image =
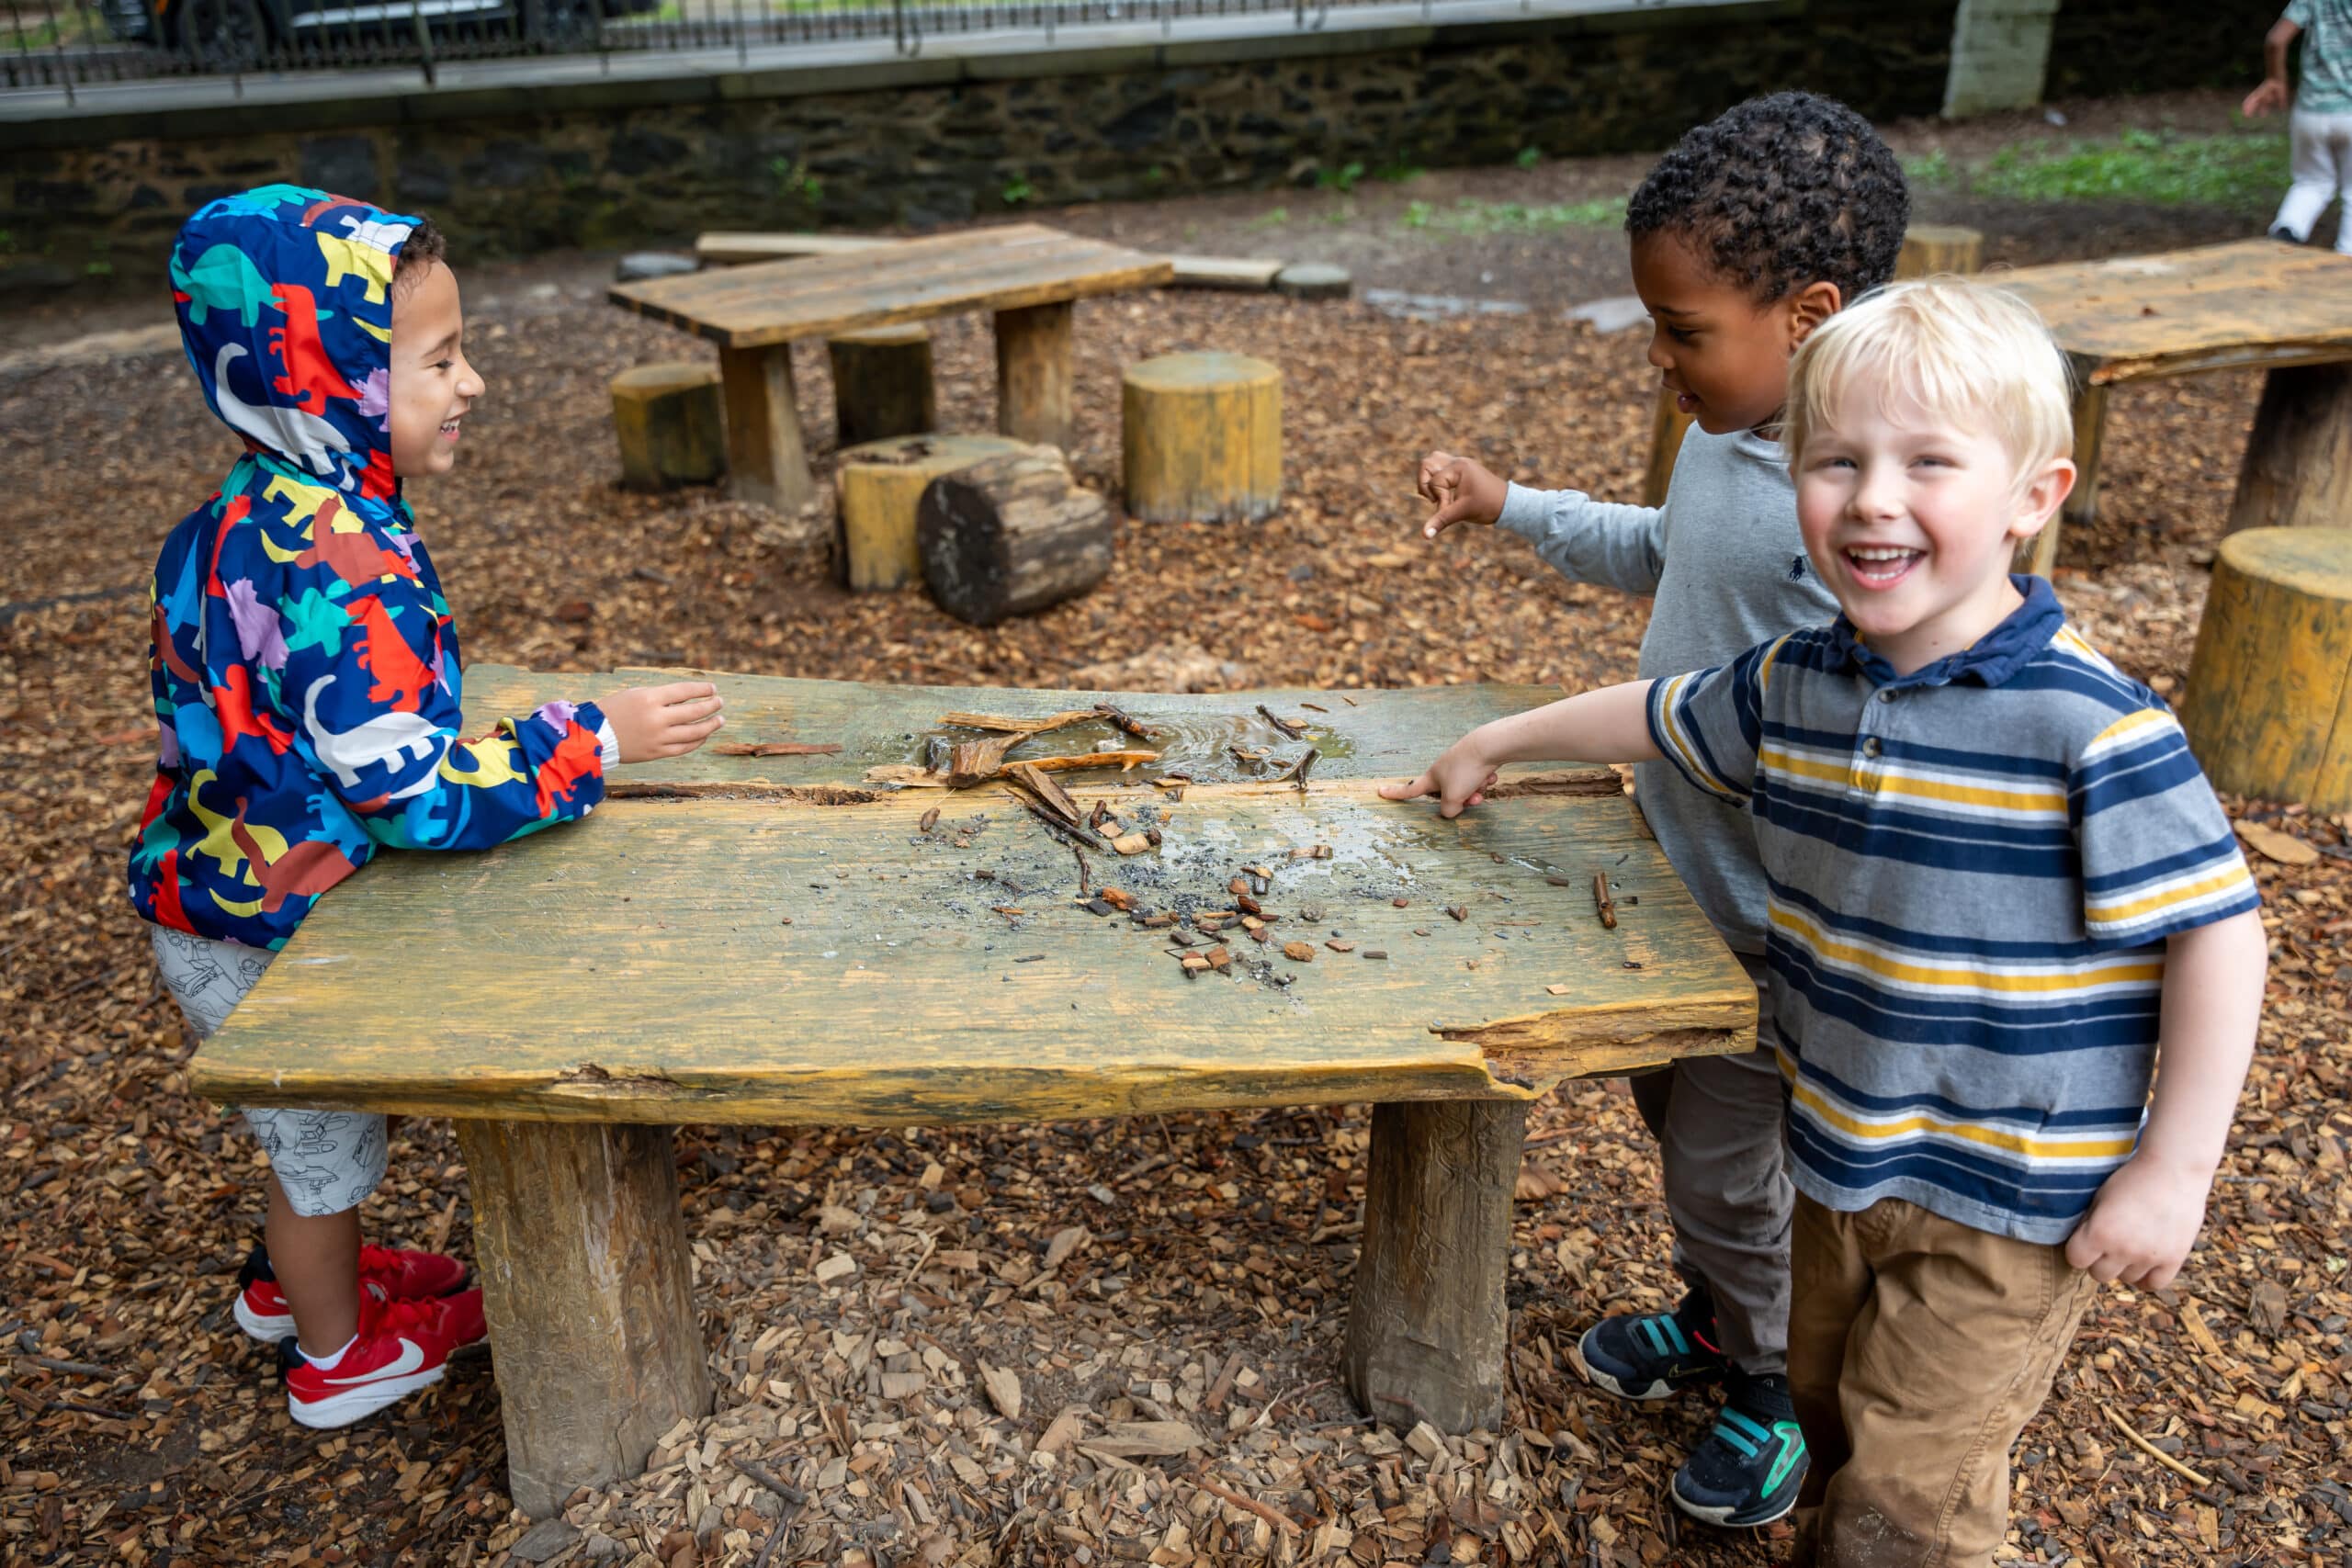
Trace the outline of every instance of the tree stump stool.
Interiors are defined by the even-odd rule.
[[[2352,363],[2274,367],[2267,373],[2227,525],[2229,532],[2258,527],[2352,527]]]
[[[1272,514],[1279,504],[1282,475],[1280,372],[1272,366],[1249,356],[1221,353],[1186,353],[1161,355],[1127,367],[1123,383],[1123,436],[1125,506],[1137,518],[1155,522],[1258,520]]]
[[[1077,485],[1059,450],[1041,446],[994,457],[956,474],[935,479],[924,490],[918,510],[918,548],[927,587],[942,608],[976,626],[990,626],[1086,592],[1106,576],[1112,560],[1112,513],[1102,497]]]
[[[1895,277],[1899,280],[1917,279],[1943,274],[1972,274],[1982,268],[1984,241],[1982,233],[1974,229],[1950,225],[1913,224],[1906,231],[1898,257]]]
[[[842,582],[854,591],[893,591],[920,578],[922,566],[917,547],[917,514],[922,493],[933,479],[961,471],[989,458],[1028,450],[1020,443],[995,436],[923,434],[871,442],[840,451],[834,478],[842,527],[840,558]]]
[[[2303,802],[2317,813],[2352,810],[2352,528],[2258,528],[2230,535],[2219,549],[2179,717],[2214,787],[2268,799]]]
[[[653,491],[678,485],[716,481],[727,472],[726,428],[718,369],[704,363],[672,363],[636,367],[619,374],[610,384],[616,430],[621,453],[623,484],[631,490]]]
[[[932,431],[937,426],[932,343],[928,329],[918,322],[840,335],[827,342],[835,390],[838,446],[843,448]]]

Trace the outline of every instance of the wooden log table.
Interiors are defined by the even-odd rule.
[[[612,302],[710,339],[718,344],[727,417],[730,491],[736,498],[789,511],[803,505],[816,492],[794,400],[790,344],[797,339],[829,336],[976,310],[994,311],[999,376],[999,429],[1007,436],[1069,448],[1072,427],[1072,305],[1077,299],[1159,286],[1172,275],[1169,260],[1034,224],[1018,224],[612,286]]]
[[[2248,526],[2352,525],[2352,259],[2325,251],[2258,239],[2176,252],[2020,269],[1990,279],[2033,304],[2066,354],[2075,376],[2075,434],[2078,481],[2061,515],[2019,554],[2022,567],[2046,577],[2057,559],[2062,523],[2084,524],[2096,514],[2099,457],[2108,394],[2112,387],[2146,379],[2226,368],[2263,368],[2267,372],[2228,525],[2231,533]]]
[[[869,773],[918,769],[934,743],[982,733],[940,723],[952,711],[1016,716],[1091,708],[1100,694],[864,685],[721,675],[732,742],[839,743],[838,755],[695,756],[630,770],[590,820],[474,856],[388,853],[322,906],[193,1066],[198,1091],[222,1102],[357,1109],[455,1117],[472,1183],[478,1256],[507,1430],[511,1496],[537,1515],[578,1486],[636,1472],[661,1433],[711,1402],[668,1131],[675,1124],[928,1125],[1357,1101],[1375,1105],[1361,1255],[1343,1350],[1346,1385],[1382,1421],[1464,1431],[1502,1415],[1510,1214],[1527,1104],[1565,1077],[1608,1074],[1752,1043],[1756,996],[1604,769],[1512,776],[1491,802],[1448,823],[1424,804],[1378,800],[1376,780],[1410,774],[1469,723],[1547,701],[1548,689],[1495,686],[1393,692],[1117,695],[1107,700],[1159,733],[1140,741],[1102,719],[1028,739],[1010,758],[1148,748],[1160,760],[1135,770],[1054,773],[1083,808],[1101,799],[1157,847],[1133,856],[1071,847],[995,784],[964,791],[877,786]],[[477,666],[467,699],[478,716],[613,682]],[[1600,919],[1594,879],[1605,873],[1615,924]],[[1287,780],[1310,746],[1320,753],[1303,786]],[[1188,772],[1181,799],[1149,779]]]

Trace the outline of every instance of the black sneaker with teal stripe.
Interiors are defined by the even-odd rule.
[[[1715,1346],[1715,1321],[1712,1300],[1703,1288],[1693,1288],[1671,1314],[1607,1316],[1585,1333],[1577,1347],[1588,1378],[1597,1385],[1627,1399],[1646,1402],[1663,1400],[1684,1388],[1713,1383],[1724,1378],[1728,1363]]]
[[[1795,1416],[1785,1376],[1745,1374],[1733,1368],[1726,1375],[1726,1400],[1713,1427],[1674,1477],[1671,1488],[1674,1503],[1685,1514],[1713,1525],[1733,1528],[1758,1528],[1781,1518],[1793,1508],[1808,1465],[1806,1448]]]

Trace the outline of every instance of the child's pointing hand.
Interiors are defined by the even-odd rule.
[[[1495,524],[1499,516],[1507,493],[1506,482],[1473,459],[1459,457],[1442,451],[1432,451],[1419,462],[1416,491],[1438,509],[1424,524],[1424,536],[1432,538],[1455,523]]]
[[[1385,784],[1377,791],[1385,799],[1404,800],[1428,795],[1440,798],[1440,815],[1448,818],[1458,817],[1464,808],[1483,803],[1485,791],[1496,784],[1497,770],[1470,742],[1473,737],[1466,737],[1451,747],[1410,784]]]

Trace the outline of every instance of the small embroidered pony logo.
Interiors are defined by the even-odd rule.
[[[1806,557],[1801,554],[1792,558],[1787,579],[1792,581],[1800,581],[1805,577],[1808,568]]]

